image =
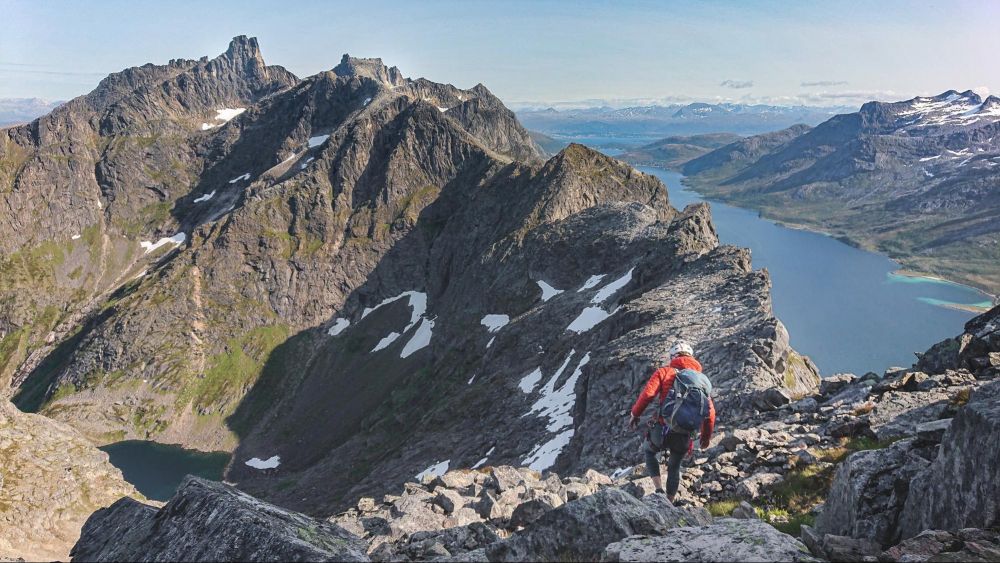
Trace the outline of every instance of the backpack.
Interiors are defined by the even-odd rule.
[[[661,405],[660,412],[662,417],[665,421],[665,429],[671,432],[686,433],[693,436],[699,432],[705,419],[709,417],[709,399],[712,389],[712,385],[709,379],[701,372],[691,369],[682,369],[676,373],[673,386]]]

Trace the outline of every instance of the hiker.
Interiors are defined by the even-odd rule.
[[[631,410],[628,425],[629,429],[637,430],[642,413],[653,399],[659,397],[657,413],[649,422],[642,448],[648,472],[652,478],[657,492],[666,492],[668,498],[673,504],[679,485],[681,464],[685,455],[693,452],[693,437],[700,432],[700,444],[702,449],[707,449],[715,426],[715,408],[711,396],[711,383],[701,371],[701,364],[694,358],[692,346],[681,339],[671,346],[669,366],[656,369],[643,389]],[[669,450],[667,487],[664,491],[656,453]]]

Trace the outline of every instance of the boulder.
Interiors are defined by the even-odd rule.
[[[995,530],[986,530],[970,528],[951,532],[936,530],[927,530],[888,549],[878,556],[880,561],[936,561],[943,562],[952,561],[959,562],[1000,561],[1000,533]]]
[[[816,533],[872,539],[883,545],[892,545],[898,537],[897,520],[906,500],[911,478],[925,468],[930,463],[912,450],[915,439],[898,441],[886,449],[855,452],[839,464],[823,509],[815,522]]]
[[[858,379],[856,375],[847,373],[848,374],[837,374],[822,379],[820,383],[819,390],[820,396],[829,397],[839,392],[853,383]]]
[[[757,519],[759,518],[754,507],[745,501],[741,501],[739,505],[734,509],[731,515],[733,518],[742,519]]]
[[[663,495],[651,495],[646,503],[616,488],[605,488],[589,496],[568,503],[543,515],[530,527],[516,533],[506,540],[486,546],[486,554],[491,561],[592,560],[599,558],[609,544],[629,536],[642,534],[661,535],[676,527],[704,522],[707,514],[702,511],[690,511],[672,507]]]
[[[757,473],[743,480],[737,485],[736,492],[738,496],[748,499],[756,499],[764,493],[766,489],[779,483],[783,480],[783,475],[776,473]]]
[[[943,419],[921,423],[916,426],[915,433],[919,440],[932,443],[940,443],[945,433],[951,425],[953,419],[947,418]]]
[[[314,519],[258,500],[230,486],[189,476],[168,503],[158,510],[126,497],[94,513],[84,526],[81,536],[71,554],[74,561],[308,561],[367,561],[366,546],[361,540],[335,524]]]
[[[967,404],[958,411],[942,440],[940,452],[932,464],[914,479],[911,487],[921,492],[908,498],[900,518],[903,539],[913,537],[926,529],[955,530],[968,527],[987,528],[1000,524],[1000,449],[996,448],[1000,440],[1000,382],[991,382],[973,392]]]
[[[885,441],[914,435],[918,424],[940,419],[947,412],[950,394],[937,389],[923,392],[890,391],[885,393],[875,405],[868,417],[869,424],[873,433],[878,440]]]
[[[676,528],[666,535],[657,537],[646,535],[632,536],[608,545],[602,556],[602,561],[615,562],[689,561],[698,562],[737,561],[818,561],[801,542],[764,522],[754,519],[746,520],[727,518],[718,520],[713,525]]]
[[[752,403],[754,407],[762,411],[772,411],[790,403],[792,398],[789,392],[779,388],[772,387],[763,390],[755,394]]]
[[[877,542],[866,538],[854,538],[829,534],[824,534],[821,545],[826,558],[833,562],[850,562],[859,561],[866,557],[874,557],[880,553],[881,547]]]

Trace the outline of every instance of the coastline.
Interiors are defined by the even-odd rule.
[[[860,242],[845,235],[840,235],[805,224],[770,217],[766,215],[759,209],[748,207],[743,207],[734,202],[708,195],[700,191],[683,177],[681,181],[685,189],[690,190],[710,202],[714,200],[736,207],[756,212],[760,218],[786,228],[815,233],[832,238],[849,246],[885,256],[900,266],[890,274],[898,275],[909,278],[930,280],[940,283],[945,283],[969,289],[983,295],[985,299],[991,302],[991,306],[987,307],[957,303],[934,303],[938,306],[977,314],[981,314],[1000,304],[1000,297],[980,287],[925,272],[908,269],[901,264],[899,259],[893,257],[877,249],[867,248]],[[682,174],[681,171],[662,166],[648,165],[648,166]]]

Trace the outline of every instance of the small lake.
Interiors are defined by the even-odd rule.
[[[138,491],[151,500],[166,501],[172,496],[186,475],[193,475],[221,482],[230,454],[223,452],[215,452],[209,453],[185,449],[178,446],[161,444],[148,441],[131,440],[110,444],[99,448],[109,454],[111,463],[122,471],[125,480],[134,485]]]
[[[953,304],[989,306],[990,297],[972,288],[944,281],[896,275],[899,265],[885,256],[857,249],[825,235],[781,226],[760,217],[757,212],[710,201],[713,219],[722,243],[751,248],[754,269],[767,268],[773,282],[772,297],[774,312],[789,330],[792,345],[799,351],[811,357],[824,375],[846,372],[862,374],[868,371],[880,372],[891,366],[909,366],[916,361],[914,353],[924,351],[937,342],[961,333],[965,322],[973,317],[975,313],[949,308]],[[682,174],[650,167],[638,167],[641,171],[657,176],[667,185],[671,204],[680,209],[689,204],[706,200],[681,184]]]

